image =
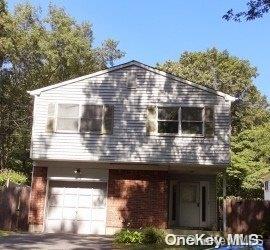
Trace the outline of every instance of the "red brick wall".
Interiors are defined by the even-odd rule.
[[[30,203],[29,220],[29,224],[32,225],[40,226],[43,224],[44,214],[45,198],[46,194],[47,176],[47,168],[45,167],[33,167],[33,175],[31,187]]]
[[[107,227],[118,228],[126,227],[137,228],[150,226],[154,226],[160,228],[167,228],[167,206],[168,202],[167,187],[167,172],[163,171],[131,170],[109,170],[108,195],[107,218]]]

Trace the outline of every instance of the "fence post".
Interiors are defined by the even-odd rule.
[[[223,175],[223,232],[226,232],[227,230],[227,215],[226,217],[227,212],[226,209],[227,211],[226,202],[226,173],[224,170]]]

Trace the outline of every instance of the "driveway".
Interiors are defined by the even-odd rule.
[[[113,239],[111,237],[103,236],[87,236],[83,235],[61,234],[32,234],[27,233],[23,234],[14,234],[7,236],[0,237],[0,249],[12,249],[16,250],[31,249],[45,249],[64,250],[77,249],[75,250],[82,249],[112,249],[112,243]]]

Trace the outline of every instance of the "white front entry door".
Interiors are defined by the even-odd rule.
[[[51,181],[49,185],[49,190],[47,204],[45,232],[55,233],[59,232],[85,234],[105,234],[106,220],[106,183],[100,182],[85,182],[81,183],[77,182],[55,181]]]
[[[185,227],[199,227],[200,225],[200,183],[192,182],[190,183],[180,183],[180,226]]]

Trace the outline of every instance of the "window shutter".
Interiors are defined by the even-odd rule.
[[[158,129],[157,122],[157,108],[154,106],[149,106],[147,109],[147,113],[146,130],[147,134],[150,134],[157,133]]]
[[[113,129],[114,113],[114,107],[111,105],[104,105],[104,111],[103,120],[102,129],[102,133],[107,134],[111,134],[113,133]]]
[[[47,118],[46,131],[47,132],[51,133],[54,132],[55,124],[55,104],[53,103],[49,103],[48,108]]]
[[[205,125],[205,137],[209,138],[214,137],[214,108],[213,106],[211,107],[205,107],[204,119]]]

